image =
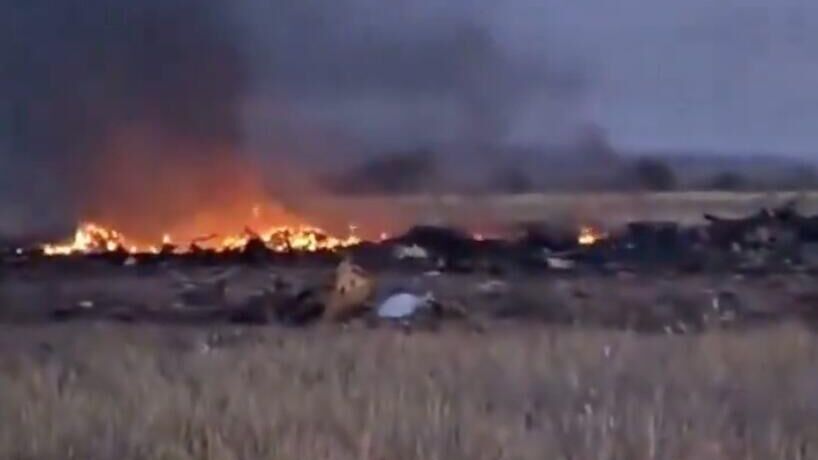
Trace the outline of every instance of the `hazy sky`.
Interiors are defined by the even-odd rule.
[[[46,74],[73,82],[77,101],[116,91],[170,96],[179,88],[195,81],[206,92],[222,86],[226,95],[215,95],[210,108],[203,104],[195,110],[215,112],[211,121],[225,118],[225,103],[238,106],[245,137],[265,143],[306,126],[376,144],[469,140],[538,143],[563,139],[584,122],[595,122],[607,129],[614,144],[622,147],[811,153],[818,142],[818,88],[818,4],[809,0],[503,0],[398,1],[360,0],[240,0],[233,2],[177,0],[34,0],[3,3],[5,43],[13,55],[35,56],[39,67],[10,62],[12,88],[42,86]],[[132,101],[118,93],[102,99],[115,101],[107,112],[131,112]],[[232,78],[223,70],[227,46],[244,74]],[[150,66],[168,69],[159,89],[139,82],[152,77]],[[186,62],[213,58],[214,71],[204,74]],[[106,59],[131,74],[114,78]],[[91,56],[100,46],[109,52]],[[182,87],[184,94],[199,94]]]
[[[535,57],[540,43],[561,45],[567,54],[572,53],[587,66],[590,80],[585,97],[584,114],[608,128],[615,144],[635,147],[694,148],[734,151],[759,151],[809,154],[818,152],[818,39],[818,3],[808,0],[690,0],[686,1],[662,0],[511,0],[495,11],[498,29],[511,48],[526,49]],[[520,135],[534,136],[532,130]]]
[[[502,2],[469,1],[431,2],[384,3],[371,1],[356,1],[353,9],[328,12],[330,22],[336,13],[342,37],[349,38],[370,26],[372,39],[410,43],[463,21],[484,28],[497,46],[497,62],[513,63],[515,70],[490,69],[497,81],[524,81],[522,95],[511,103],[487,102],[497,113],[497,134],[507,140],[531,143],[548,142],[570,135],[571,127],[590,120],[606,127],[614,144],[624,148],[699,149],[731,152],[780,153],[808,155],[818,151],[818,87],[818,3],[807,0],[689,0],[509,0]],[[370,137],[389,137],[396,133],[415,135],[447,137],[462,114],[435,91],[412,93],[408,99],[371,91],[331,100],[320,98],[310,112],[331,120],[347,120],[345,124]],[[277,7],[266,2],[248,2],[255,42],[270,31],[265,25]],[[371,84],[390,83],[389,63],[374,64],[355,77]],[[361,60],[380,60],[382,55],[363,48]],[[448,60],[456,60],[458,47],[440,48]],[[499,85],[499,100],[511,87]],[[477,86],[477,91],[492,90],[492,85]],[[432,79],[441,77],[433,69],[428,76]],[[395,50],[395,60],[401,60],[400,50]]]
[[[137,187],[160,167],[220,164],[247,150],[268,157],[286,156],[289,164],[325,165],[349,152],[440,144],[465,146],[465,153],[505,143],[539,144],[570,141],[590,122],[605,128],[615,148],[799,154],[807,157],[818,149],[818,3],[810,0],[471,0],[430,1],[336,0],[17,0],[0,3],[0,198],[17,202],[33,215],[41,212],[32,202],[82,201],[99,189],[100,168],[124,168]]]

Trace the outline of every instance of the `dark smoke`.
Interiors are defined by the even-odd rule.
[[[266,160],[268,184],[283,186],[291,176],[312,176],[312,169],[338,168],[353,161],[352,156],[432,145],[471,155],[491,151],[506,140],[516,116],[537,98],[546,98],[542,124],[557,118],[581,97],[585,77],[577,68],[555,68],[549,59],[521,59],[508,52],[493,34],[479,8],[460,8],[443,15],[430,14],[432,3],[390,9],[369,0],[240,1],[202,0],[16,0],[0,5],[0,54],[4,60],[0,94],[3,104],[0,138],[2,176],[0,202],[23,222],[46,223],[114,213],[176,215],[203,198],[219,200],[221,191],[240,179],[251,158]]]
[[[343,127],[349,135],[374,149],[410,149],[437,144],[486,147],[505,141],[514,120],[536,96],[548,95],[548,99],[540,108],[544,130],[551,121],[567,112],[567,106],[576,104],[584,88],[585,78],[580,68],[554,67],[550,56],[541,56],[537,59],[522,59],[514,55],[497,39],[489,25],[490,15],[477,7],[463,8],[448,15],[435,14],[432,2],[409,2],[414,6],[388,7],[366,0],[270,2],[255,0],[245,10],[249,63],[254,69],[256,90],[267,98],[268,107],[286,107],[311,123]]]
[[[35,0],[14,2],[0,10],[4,38],[1,45],[10,73],[0,88],[3,100],[10,101],[11,126],[9,148],[11,170],[20,174],[13,188],[21,194],[29,194],[51,183],[52,187],[27,205],[43,214],[99,214],[108,206],[126,207],[137,203],[127,197],[135,196],[138,188],[167,188],[183,186],[185,182],[173,184],[159,170],[187,166],[195,170],[199,164],[236,151],[240,140],[238,109],[244,92],[244,69],[233,31],[224,20],[224,2],[209,0],[156,0],[124,2],[100,0]],[[171,208],[155,205],[156,210]]]

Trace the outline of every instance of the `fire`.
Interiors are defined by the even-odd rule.
[[[606,238],[607,238],[607,234],[588,226],[584,226],[580,228],[577,242],[581,245],[586,246],[593,245]]]
[[[76,230],[72,241],[64,244],[46,245],[43,248],[44,253],[48,255],[66,255],[79,252],[84,253],[112,252],[124,247],[125,240],[121,234],[114,230],[105,228],[93,223],[84,223]]]
[[[72,240],[61,244],[47,244],[42,247],[45,254],[53,256],[62,255],[103,253],[123,250],[130,253],[158,253],[160,246],[177,245],[177,252],[189,252],[193,244],[201,248],[213,249],[218,252],[243,250],[251,240],[258,238],[272,251],[282,252],[290,250],[295,250],[312,252],[322,250],[335,250],[362,242],[351,230],[348,236],[341,238],[330,235],[320,228],[306,225],[273,227],[258,233],[248,229],[242,234],[219,237],[217,235],[188,242],[184,245],[174,242],[169,234],[164,234],[160,244],[142,244],[132,241],[114,229],[104,227],[95,223],[87,222],[81,224],[77,229]]]

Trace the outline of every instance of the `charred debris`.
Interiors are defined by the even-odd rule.
[[[323,322],[346,323],[353,319],[366,326],[385,324],[406,328],[437,328],[447,323],[482,333],[488,320],[538,322],[549,324],[614,328],[651,333],[687,333],[716,328],[741,327],[796,320],[818,327],[813,274],[818,273],[818,217],[803,216],[791,205],[759,211],[742,219],[706,215],[702,225],[684,226],[674,222],[636,221],[615,232],[583,229],[578,233],[558,230],[544,223],[524,225],[513,239],[478,238],[456,228],[416,226],[401,236],[377,242],[365,242],[337,251],[272,251],[261,241],[250,241],[240,250],[216,252],[199,247],[179,252],[169,245],[157,253],[135,254],[119,251],[50,257],[37,250],[7,250],[2,271],[25,283],[45,286],[88,273],[130,273],[131,280],[169,283],[166,301],[152,301],[133,290],[118,292],[114,284],[79,299],[57,293],[45,300],[45,315],[30,321],[104,320],[172,324],[270,324],[301,326]],[[18,312],[0,310],[0,321],[20,321],[35,313],[28,300]],[[445,273],[472,273],[472,277],[439,277]],[[262,276],[251,289],[242,286],[253,276]],[[311,270],[278,270],[293,267]],[[707,276],[674,276],[687,273]]]
[[[775,208],[764,208],[751,215],[738,218],[704,215],[703,224],[687,226],[671,221],[634,221],[617,230],[562,228],[543,222],[521,224],[509,238],[481,238],[456,228],[437,226],[415,226],[401,236],[374,242],[364,242],[338,250],[272,250],[260,239],[251,237],[241,249],[217,251],[199,247],[194,243],[181,252],[171,245],[164,245],[159,252],[135,254],[118,250],[53,257],[46,255],[38,248],[24,249],[9,247],[2,249],[2,261],[5,268],[38,264],[74,266],[89,261],[101,261],[119,265],[147,268],[166,264],[215,265],[248,264],[257,265],[335,266],[343,258],[349,257],[370,270],[411,270],[462,273],[486,273],[497,274],[516,271],[609,272],[656,270],[691,273],[717,271],[777,272],[795,270],[805,271],[818,270],[818,216],[801,215],[792,203]]]

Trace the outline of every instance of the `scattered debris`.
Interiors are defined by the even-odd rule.
[[[483,295],[492,297],[501,295],[507,293],[509,290],[509,285],[506,281],[498,280],[490,280],[479,284],[476,289],[479,293]]]
[[[400,260],[409,259],[429,259],[429,254],[427,250],[420,246],[414,244],[410,246],[406,246],[400,245],[395,247],[394,252],[396,258]]]
[[[325,319],[334,321],[347,319],[366,310],[368,302],[374,294],[375,282],[362,268],[352,263],[350,259],[344,259],[337,268],[334,286],[328,296],[323,315]]]
[[[573,270],[576,266],[576,262],[572,260],[558,257],[547,257],[546,260],[548,267],[554,270]]]
[[[589,324],[651,332],[692,333],[709,328],[762,323],[797,317],[818,324],[818,303],[804,286],[810,286],[818,269],[818,216],[801,216],[791,207],[764,209],[743,219],[706,215],[706,225],[686,227],[674,222],[638,221],[594,239],[578,243],[576,235],[543,228],[532,230],[516,240],[490,240],[445,227],[415,227],[402,237],[346,247],[343,252],[274,252],[250,235],[240,251],[221,253],[206,249],[175,251],[170,246],[155,254],[131,254],[126,251],[50,256],[9,246],[2,260],[8,270],[28,283],[39,274],[32,268],[47,267],[49,273],[110,266],[136,279],[159,273],[170,277],[172,290],[161,301],[161,307],[148,301],[141,305],[81,291],[48,303],[45,314],[57,319],[92,318],[198,323],[281,324],[299,326],[323,319],[339,322],[377,307],[369,319],[432,318],[432,324],[445,317],[485,316],[562,324]],[[434,289],[442,301],[401,291],[374,305],[376,280],[363,267],[376,273],[383,269],[385,285],[396,272],[411,272],[415,285],[402,287],[416,293]],[[677,289],[670,281],[661,293],[640,291],[642,278],[674,280],[680,274],[720,274],[715,285],[695,285],[690,289]],[[296,273],[291,279],[266,272],[272,264],[305,268],[325,267],[338,263],[333,279],[325,286]],[[799,277],[797,292],[784,292],[785,302],[769,301],[753,284],[756,278],[770,282],[775,274],[787,274],[787,286],[765,287],[768,291],[792,289],[793,277]],[[586,280],[599,275],[615,285],[603,292]],[[440,277],[452,271],[478,273],[485,277],[476,283],[471,276]],[[456,294],[447,291],[453,280],[466,285]],[[518,275],[535,280],[530,287],[517,283]],[[249,262],[262,262],[261,267],[247,268]],[[235,276],[242,269],[246,277]],[[257,284],[248,287],[247,279]]]
[[[426,254],[426,258],[433,258],[438,260],[441,268],[456,270],[464,268],[479,252],[480,242],[467,233],[458,229],[433,226],[417,226],[412,228],[404,235],[392,241],[406,247],[418,247],[423,249]]]
[[[94,307],[94,302],[91,300],[82,300],[78,302],[77,303],[77,307],[84,309],[90,309]]]
[[[187,275],[171,269],[169,273],[174,280],[179,290],[178,294],[181,301],[184,305],[193,306],[217,306],[226,304],[228,282],[238,271],[238,267],[233,267],[229,269],[220,270],[216,273],[201,279],[194,279]]]
[[[399,293],[391,296],[381,303],[377,309],[377,317],[384,319],[403,319],[408,318],[416,314],[419,310],[429,308],[432,304],[434,299],[431,293],[427,293],[424,297],[408,293]]]

